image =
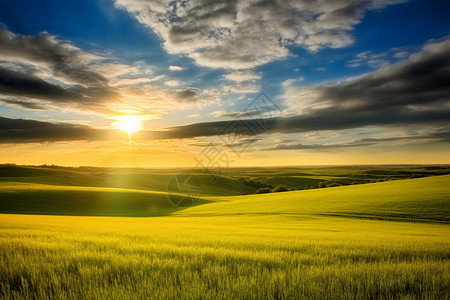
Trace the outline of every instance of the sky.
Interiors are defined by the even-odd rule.
[[[85,0],[0,1],[0,163],[112,166],[133,167],[198,167],[206,169],[239,166],[373,164],[450,164],[450,2],[435,0],[316,0],[216,0],[189,0],[177,1],[155,0]]]

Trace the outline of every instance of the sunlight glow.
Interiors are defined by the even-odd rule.
[[[142,129],[141,124],[142,118],[137,116],[127,115],[125,116],[119,116],[114,118],[118,121],[112,124],[114,128],[119,129],[125,132],[130,136],[134,133]]]

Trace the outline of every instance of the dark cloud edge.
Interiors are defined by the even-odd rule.
[[[379,116],[375,115],[349,119],[344,118],[345,122],[340,118],[330,119],[323,119],[319,116],[306,116],[284,117],[265,119],[239,119],[226,121],[195,123],[181,126],[170,127],[162,131],[143,130],[134,134],[132,139],[137,141],[165,139],[185,139],[198,137],[225,136],[235,134],[239,136],[259,136],[274,133],[299,133],[326,130],[341,130],[373,126],[382,126],[433,125],[447,126],[450,115],[450,111],[435,111],[417,115],[409,113],[403,115]],[[116,129],[99,129],[88,126],[68,123],[55,123],[31,120],[0,117],[0,144],[17,143],[38,143],[64,141],[91,141],[128,140],[128,135]]]

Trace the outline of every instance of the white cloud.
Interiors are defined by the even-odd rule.
[[[404,59],[408,57],[409,56],[409,52],[405,51],[398,51],[400,52],[396,52],[394,55],[395,58],[398,59]]]
[[[288,79],[284,81],[281,83],[282,87],[286,88],[287,87],[291,87],[289,86],[295,85],[305,80],[305,78],[303,77],[297,77],[299,78],[292,79]]]
[[[351,60],[347,62],[347,65],[351,67],[359,67],[363,65],[368,65],[373,68],[378,68],[384,65],[387,65],[388,63],[387,53],[373,53],[370,51],[365,51],[358,54]]]
[[[180,82],[177,80],[167,80],[169,81],[165,81],[164,84],[167,86],[171,87],[175,87],[180,85]]]
[[[170,71],[181,71],[184,69],[180,66],[176,65],[170,65],[169,68]]]
[[[188,0],[184,1],[154,0],[147,1],[137,0],[115,0],[115,5],[128,11],[141,23],[150,28],[162,38],[164,47],[169,54],[185,54],[194,59],[198,65],[216,68],[243,69],[250,69],[275,60],[286,58],[289,54],[288,47],[293,46],[302,47],[314,52],[324,48],[341,48],[353,43],[352,31],[362,18],[367,10],[380,9],[388,5],[404,2],[403,0],[369,0],[365,1],[355,0],[336,1],[280,0],[269,1],[265,0]]]
[[[249,81],[255,81],[261,79],[261,74],[255,72],[251,70],[246,70],[242,71],[235,71],[231,73],[223,75],[228,80],[233,81],[239,83]]]
[[[222,87],[222,90],[224,94],[238,93],[256,93],[260,91],[260,86],[255,84],[237,84],[233,85],[226,85]]]

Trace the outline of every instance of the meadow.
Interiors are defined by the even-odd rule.
[[[71,192],[84,192],[84,198],[101,201],[91,195],[112,195],[116,192],[125,193],[114,201],[145,195],[129,216],[110,217],[106,209],[94,211],[104,215],[86,216],[87,210],[61,210],[55,216],[52,210],[26,216],[26,197],[20,197],[22,206],[14,206],[12,201],[2,200],[0,222],[0,297],[6,299],[259,299],[450,299],[450,175],[444,175],[365,184],[255,195],[231,196],[232,184],[220,187],[231,191],[222,195],[204,193],[198,205],[184,209],[175,209],[150,218],[138,213],[139,208],[144,211],[145,205],[167,209],[158,191],[141,189],[137,186],[119,187],[91,187],[78,176],[79,184],[74,186],[57,176],[61,181],[52,185],[51,176],[44,179],[35,176],[33,185],[23,174],[13,183],[10,176],[0,184],[0,199],[8,199],[5,195],[33,190],[36,195],[48,192],[63,203]],[[79,196],[75,195],[71,201],[79,206],[86,202],[73,202]],[[38,206],[29,197],[28,207]],[[231,182],[232,177],[224,177],[223,182]],[[126,200],[123,209],[131,208]],[[120,205],[106,205],[115,208],[119,211]]]

